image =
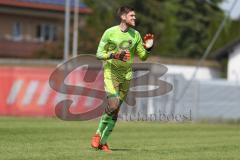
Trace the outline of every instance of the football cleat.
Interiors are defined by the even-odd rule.
[[[101,137],[100,134],[95,134],[92,138],[91,142],[91,146],[96,149],[98,149],[100,145],[100,141]]]
[[[103,144],[105,145],[100,145],[99,148],[99,150],[101,150],[105,152],[111,153],[112,151],[111,149],[110,151],[108,144]]]

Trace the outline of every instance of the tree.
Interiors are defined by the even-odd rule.
[[[221,1],[212,0],[214,1],[205,1],[201,0],[195,1],[179,0],[179,8],[176,13],[178,16],[176,26],[179,31],[179,35],[176,41],[176,48],[180,51],[178,54],[184,57],[188,57],[197,58],[203,55],[203,53],[210,41],[218,25],[224,16],[222,11],[218,8],[217,4]]]
[[[94,11],[92,15],[86,17],[87,22],[85,27],[80,30],[80,50],[82,53],[89,52],[95,54],[99,40],[105,29],[118,24],[115,14],[118,7],[122,5],[129,5],[136,9],[137,17],[137,24],[136,28],[143,35],[149,32],[154,33],[156,38],[156,42],[152,54],[171,57],[188,57],[195,58],[202,56],[204,51],[211,39],[224,15],[223,11],[217,5],[223,0],[177,0],[173,1],[165,0],[120,0],[116,1],[108,0],[100,1],[102,0],[83,0]]]

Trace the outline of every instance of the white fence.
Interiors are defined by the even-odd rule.
[[[195,80],[191,82],[185,79],[180,75],[171,75],[167,74],[160,78],[161,79],[167,81],[173,85],[173,90],[167,94],[157,97],[149,98],[149,97],[137,99],[137,104],[133,107],[129,106],[125,103],[122,107],[119,115],[120,119],[127,120],[146,120],[175,121],[193,120],[208,119],[240,119],[240,86],[230,82],[226,80],[209,80],[205,81],[199,80]]]

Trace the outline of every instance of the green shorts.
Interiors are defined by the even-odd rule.
[[[129,89],[130,81],[131,80],[126,80],[126,79],[119,76],[115,74],[113,74],[111,70],[104,70],[104,87],[108,98],[109,97],[117,97],[121,100],[123,101],[126,97]]]

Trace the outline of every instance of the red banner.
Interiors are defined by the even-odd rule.
[[[100,103],[101,103],[101,100],[94,98],[84,96],[74,95],[67,95],[57,92],[50,88],[49,83],[49,77],[52,72],[55,68],[51,68],[15,67],[0,67],[0,85],[1,89],[0,96],[0,115],[9,116],[7,115],[16,116],[55,116],[54,109],[57,103],[65,99],[70,99],[74,101],[70,109],[71,113],[80,113],[88,111],[92,109]],[[66,79],[65,83],[73,85],[90,86],[98,89],[103,90],[102,72],[98,75],[96,81],[90,84],[83,81],[83,77],[86,70],[79,68],[72,72]],[[94,94],[94,89],[92,93],[88,94]]]

